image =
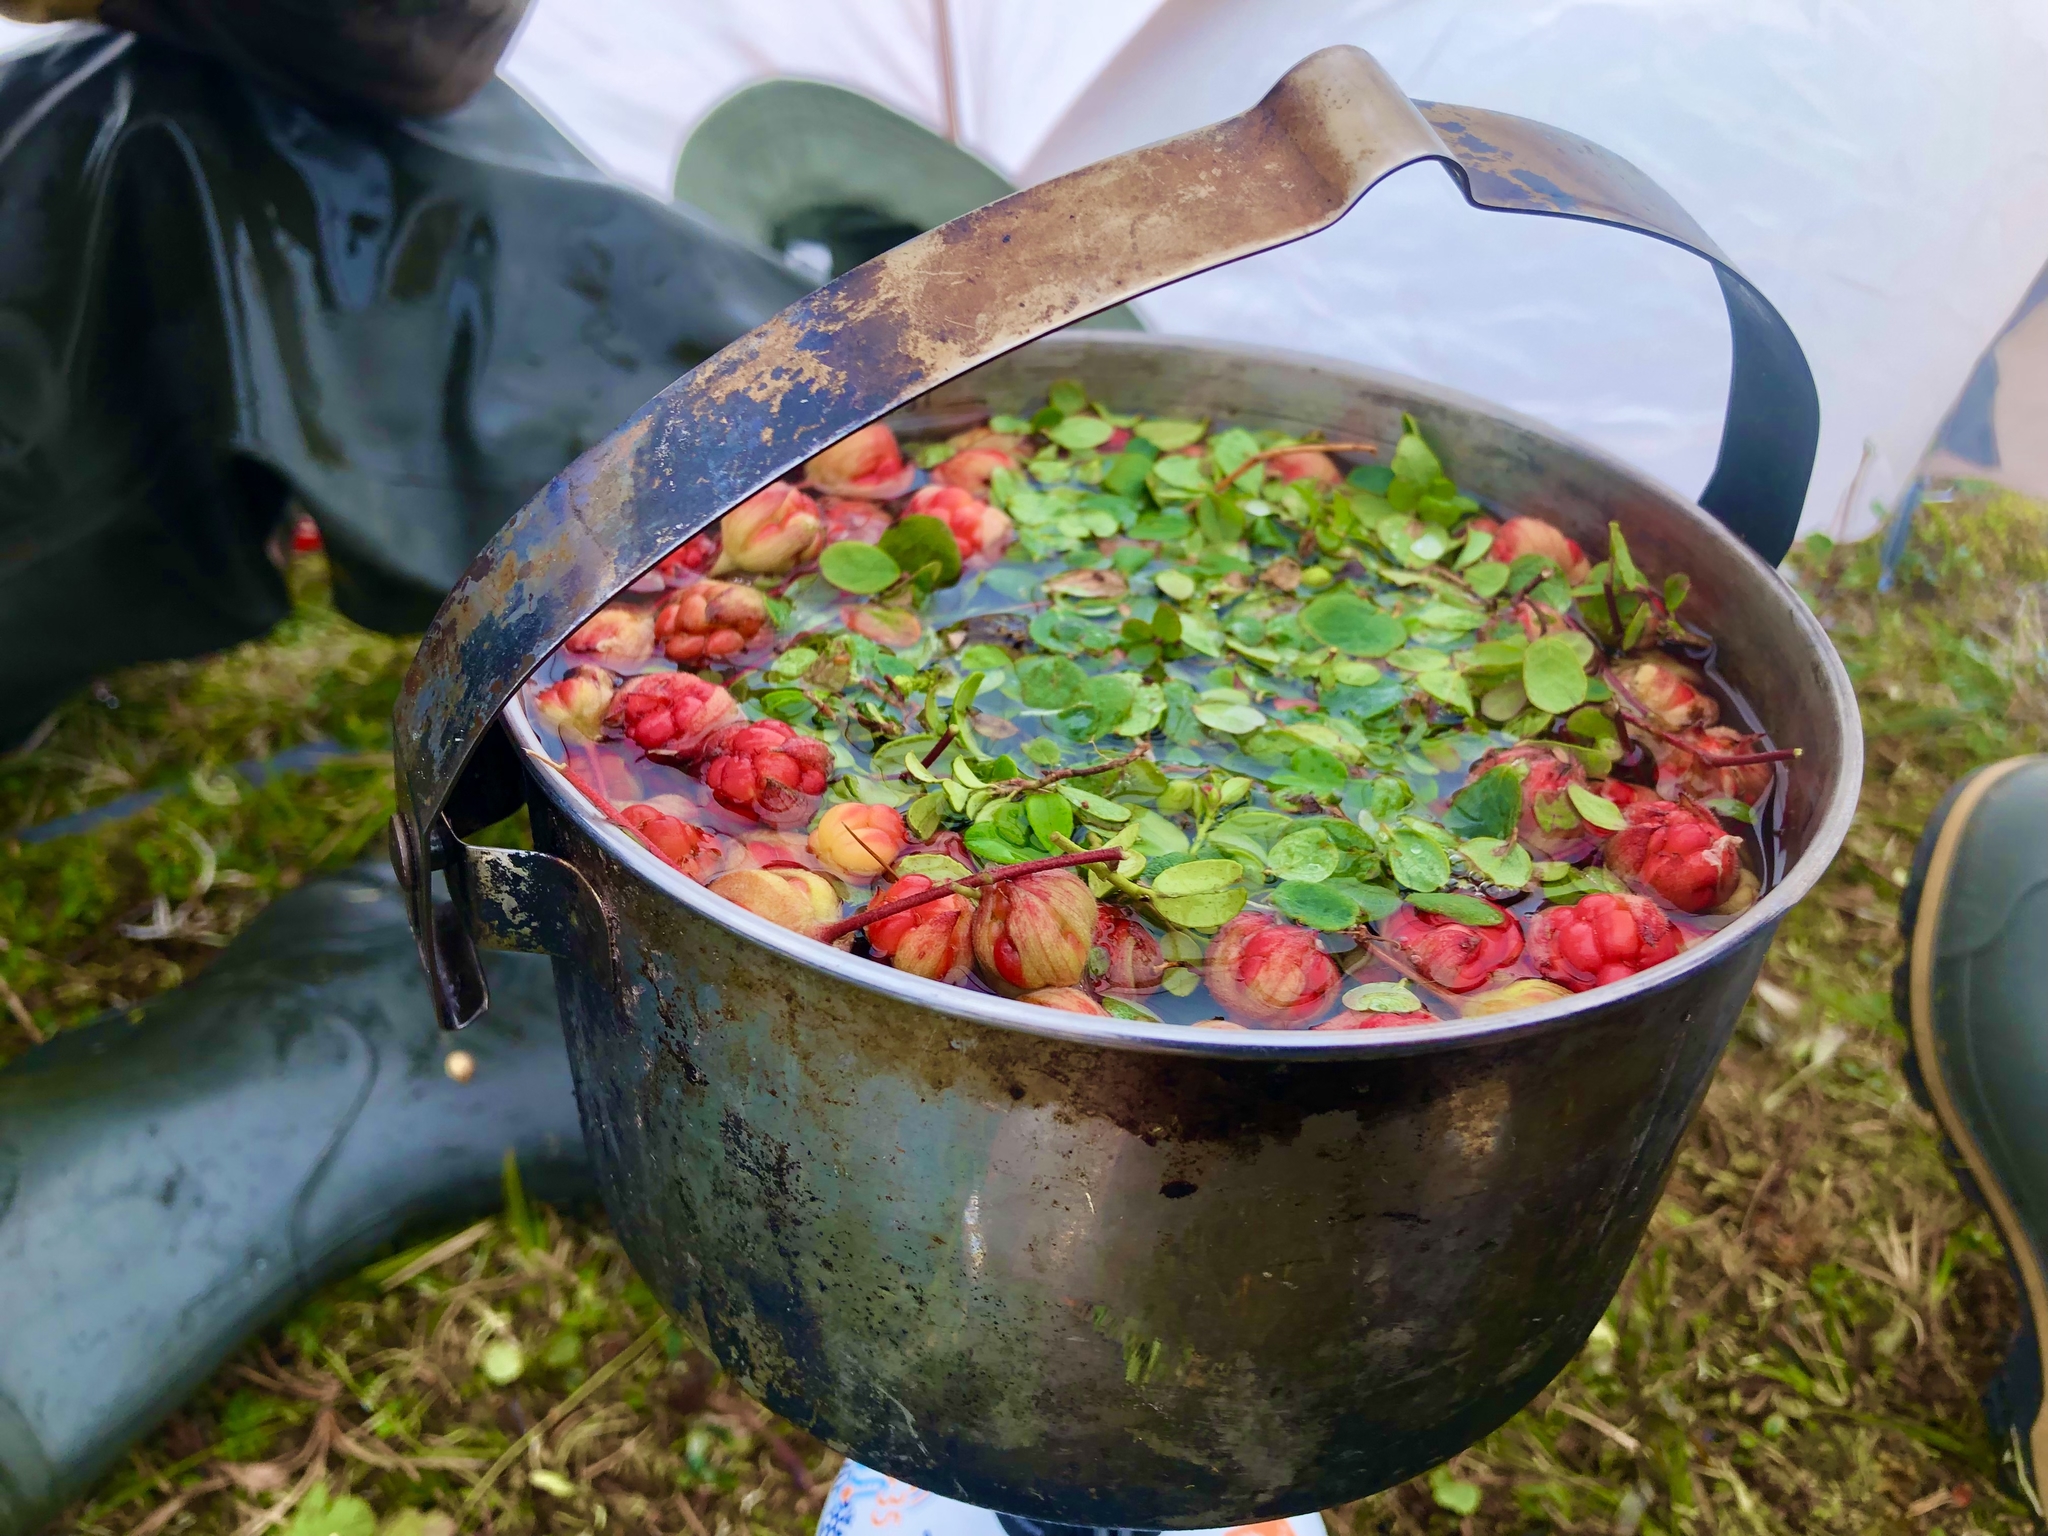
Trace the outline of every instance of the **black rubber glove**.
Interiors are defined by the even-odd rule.
[[[488,958],[493,1004],[488,1025],[455,1038],[437,1030],[392,878],[379,861],[284,896],[192,985],[63,1035],[0,1070],[0,1536],[32,1532],[162,1419],[248,1337],[326,1280],[355,1268],[404,1235],[472,1220],[500,1207],[502,1155],[511,1147],[530,1191],[558,1205],[594,1200],[547,961],[513,954]],[[451,1081],[443,1061],[457,1047],[476,1059],[471,1082]]]

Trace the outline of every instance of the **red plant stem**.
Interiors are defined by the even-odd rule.
[[[967,894],[995,883],[1036,873],[1094,863],[1119,862],[1130,854],[1128,849],[1105,848],[1058,855],[985,870],[975,875],[867,909],[820,928],[812,937],[829,944],[872,923],[905,912],[952,894]]]
[[[922,760],[922,766],[929,768],[937,761],[944,751],[954,740],[957,733],[954,727],[949,725],[932,749]]]
[[[1118,769],[1150,754],[1149,742],[1121,756],[1096,763],[1055,770],[1034,778],[1022,777],[1002,781],[986,786],[990,791],[1007,792],[1022,789],[1042,788],[1057,782],[1080,777],[1087,777]]]
[[[1316,451],[1326,453],[1348,452],[1377,454],[1377,446],[1372,443],[1300,443],[1263,450],[1252,455],[1218,482],[1217,490],[1227,487],[1250,465],[1288,453]]]
[[[1719,755],[1700,752],[1690,747],[1683,749],[1691,752],[1701,762],[1711,768],[1732,768],[1795,760],[1803,755],[1803,749],[1795,748],[1734,755]]]
[[[1803,749],[1794,748],[1725,755],[1708,752],[1654,725],[1648,717],[1648,709],[1609,669],[1602,667],[1600,675],[1614,693],[1616,701],[1630,717],[1632,723],[1671,746],[1687,753],[1709,768],[1734,768],[1795,760],[1803,755]]]

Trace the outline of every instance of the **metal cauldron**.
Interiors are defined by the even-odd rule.
[[[1316,1508],[1383,1488],[1449,1456],[1523,1406],[1575,1353],[1623,1274],[1781,916],[1821,874],[1847,829],[1861,773],[1860,735],[1848,681],[1807,609],[1759,557],[1694,503],[1536,424],[1424,384],[1303,357],[1137,337],[1053,337],[918,394],[838,333],[855,402],[779,404],[759,418],[780,441],[757,454],[748,393],[700,370],[576,467],[499,537],[437,621],[399,709],[403,805],[393,843],[443,1017],[459,1023],[482,1009],[474,942],[552,952],[588,1145],[622,1243],[654,1290],[754,1396],[857,1459],[937,1492],[1015,1513],[1086,1524],[1197,1527]],[[1308,428],[1391,443],[1405,409],[1422,418],[1462,487],[1500,507],[1544,515],[1595,546],[1616,519],[1645,567],[1694,576],[1688,616],[1722,639],[1721,670],[1801,758],[1782,783],[1784,871],[1753,910],[1693,951],[1628,983],[1515,1015],[1367,1034],[1222,1033],[1081,1018],[930,983],[805,941],[710,896],[594,815],[559,776],[519,751],[539,746],[513,692],[582,611],[788,462],[894,405],[911,429],[1017,407],[1067,375],[1127,409]],[[1756,337],[1783,323],[1724,269],[1739,345],[1724,473],[1750,453],[1753,520],[1796,513],[1806,465],[1785,489],[1787,423],[1758,406]],[[458,839],[524,795],[539,853],[473,849]],[[788,372],[792,353],[756,336],[752,355]],[[1375,125],[1394,116],[1371,72]],[[844,290],[803,323],[848,312]],[[428,868],[445,871],[450,900],[433,899]]]

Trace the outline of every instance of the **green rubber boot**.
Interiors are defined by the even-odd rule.
[[[27,1536],[169,1413],[248,1337],[329,1278],[348,1272],[407,1234],[463,1223],[500,1208],[502,1155],[510,1147],[532,1192],[559,1205],[593,1199],[548,962],[521,954],[488,957],[493,1004],[487,1025],[454,1038],[437,1030],[393,878],[380,861],[283,896],[195,984],[63,1035],[0,1070],[0,1536]],[[469,1082],[451,1079],[444,1058],[459,1045],[475,1062]]]
[[[1923,835],[1901,907],[1901,924],[1912,945],[1895,987],[1899,1017],[1911,1035],[1908,1070],[1918,1096],[1939,1120],[1969,1192],[1991,1215],[2008,1253],[2021,1291],[2022,1321],[2013,1347],[1984,1396],[1985,1412],[2015,1480],[2039,1517],[2048,1499],[2048,1409],[2044,1409],[2044,1341],[2048,1341],[2048,756],[2004,761],[1978,771],[1951,789]]]

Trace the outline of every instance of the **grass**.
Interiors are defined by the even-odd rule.
[[[1856,677],[1871,753],[1860,813],[1844,854],[1817,893],[1788,919],[1630,1275],[1578,1359],[1526,1412],[1431,1476],[1328,1514],[1339,1536],[1866,1532],[1942,1536],[2028,1530],[2029,1513],[2005,1492],[1974,1394],[2017,1319],[2016,1303],[1994,1233],[1962,1198],[1898,1070],[1903,1038],[1889,1016],[1898,896],[1921,824],[1947,785],[1976,764],[2048,746],[2048,508],[1988,492],[1927,509],[1897,593],[1876,594],[1875,543],[1802,549],[1792,567]],[[737,1395],[667,1324],[604,1229],[528,1207],[513,1188],[505,1215],[331,1286],[237,1358],[59,1524],[81,1533],[390,1536],[619,1530],[732,1536],[808,1531],[837,1458]],[[54,1031],[187,978],[274,893],[369,846],[389,810],[387,715],[406,647],[355,631],[329,609],[316,560],[299,567],[297,614],[272,640],[205,661],[123,673],[63,712],[39,746],[0,765],[0,827],[19,828],[153,784],[170,787],[156,807],[117,826],[37,846],[10,846],[0,887],[0,1058]],[[222,769],[319,736],[358,754],[259,788]]]

